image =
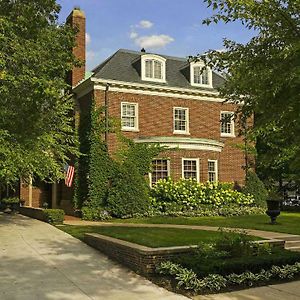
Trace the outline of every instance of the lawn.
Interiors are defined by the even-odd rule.
[[[84,233],[96,233],[108,236],[151,247],[166,247],[171,246],[192,245],[196,245],[200,243],[211,243],[220,236],[220,232],[205,231],[201,230],[183,229],[159,228],[136,228],[120,227],[98,226],[82,226],[66,225],[57,227],[66,232],[79,239],[83,239]],[[231,235],[235,235],[235,233],[231,233]],[[253,239],[259,239],[253,237]]]
[[[173,224],[196,225],[203,225],[221,227],[229,227],[236,228],[253,229],[286,233],[295,234],[300,234],[300,213],[281,212],[281,215],[277,219],[278,224],[271,226],[269,217],[266,215],[251,215],[245,216],[223,217],[154,217],[150,218],[130,219],[115,219],[111,222],[120,223],[131,223],[154,224]]]

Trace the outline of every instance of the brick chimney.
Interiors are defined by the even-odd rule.
[[[86,50],[86,18],[84,12],[78,8],[74,8],[66,20],[66,24],[68,24],[72,27],[78,30],[76,37],[76,45],[73,49],[73,54],[82,62],[82,66],[73,69],[70,73],[68,77],[68,83],[73,87],[80,81],[85,78],[85,72]]]

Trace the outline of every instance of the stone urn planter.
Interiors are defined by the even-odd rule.
[[[271,221],[271,224],[276,224],[276,219],[280,214],[281,200],[276,200],[271,199],[267,200],[267,209],[266,214],[270,217]]]

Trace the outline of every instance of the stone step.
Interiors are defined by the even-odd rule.
[[[300,236],[298,235],[281,235],[283,236],[278,236],[272,238],[288,241],[300,241]]]
[[[286,248],[293,247],[300,247],[300,240],[298,240],[292,241],[290,240],[285,242],[285,246]]]
[[[300,252],[300,246],[296,246],[294,247],[286,247],[285,249],[290,251],[299,252]]]

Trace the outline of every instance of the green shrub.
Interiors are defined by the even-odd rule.
[[[223,251],[228,253],[229,257],[238,257],[252,254],[251,239],[245,232],[231,231],[223,231],[221,228],[221,233],[220,237],[216,239],[214,247],[216,251]],[[240,234],[231,235],[235,232]]]
[[[7,205],[10,204],[16,204],[20,203],[20,199],[17,197],[8,197],[10,198],[5,198],[1,200],[2,203]]]
[[[248,194],[252,195],[254,199],[256,205],[262,207],[266,207],[266,201],[268,196],[268,192],[264,184],[258,177],[255,172],[251,171],[248,171],[247,173],[245,186],[242,190],[243,193],[247,195]]]
[[[62,224],[64,220],[64,211],[61,209],[45,209],[43,210],[45,217],[46,221],[51,224]]]
[[[159,274],[170,275],[177,281],[177,287],[196,292],[208,290],[211,291],[219,291],[225,288],[237,286],[252,286],[258,284],[266,283],[272,280],[282,280],[291,279],[300,274],[300,263],[298,262],[291,265],[288,264],[283,266],[274,265],[266,269],[262,269],[256,273],[246,271],[240,274],[233,273],[226,276],[218,274],[210,274],[201,279],[198,278],[196,273],[189,269],[183,267],[179,264],[176,264],[169,261],[161,263],[156,269]]]
[[[144,213],[148,211],[150,206],[149,195],[149,189],[145,180],[144,177],[139,174],[138,170],[134,164],[127,161],[123,162],[125,163],[119,165],[118,169],[112,179],[108,197],[107,204],[108,209],[112,216],[121,218],[132,217],[136,214],[140,214]]]
[[[166,180],[159,180],[155,186],[151,189],[152,205],[160,211],[167,212],[174,210],[179,211],[190,211],[197,210],[202,205],[208,205],[219,208],[223,207],[227,207],[231,205],[248,206],[253,204],[255,199],[250,195],[246,195],[235,190],[233,190],[233,183],[199,183],[195,180],[191,179],[182,179],[176,182],[170,179]]]
[[[108,211],[102,208],[97,208],[83,207],[81,211],[82,213],[82,219],[85,220],[93,221],[102,220],[100,221],[108,220],[112,218],[108,212]]]
[[[258,272],[262,269],[267,269],[274,265],[282,266],[286,264],[292,264],[300,260],[300,254],[281,249],[271,248],[271,252],[266,252],[262,253],[262,251],[258,252],[255,245],[252,249],[254,255],[250,254],[238,257],[237,256],[233,257],[229,255],[227,251],[217,250],[212,246],[206,246],[206,249],[200,249],[193,255],[183,255],[175,260],[174,261],[185,267],[193,270],[199,277],[203,277],[213,273],[224,275],[232,273],[240,274],[245,271]],[[260,244],[259,249],[265,247]]]

